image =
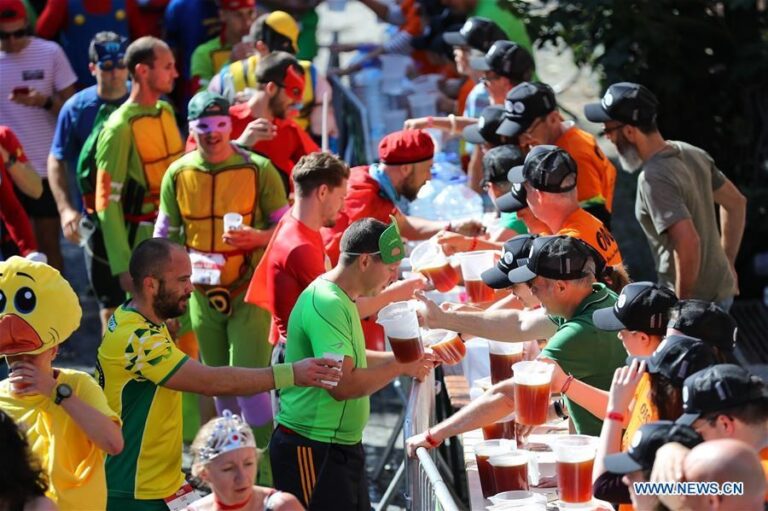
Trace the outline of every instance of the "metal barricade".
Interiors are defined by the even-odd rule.
[[[339,143],[338,152],[339,156],[351,166],[366,165],[374,162],[370,147],[370,130],[367,111],[364,105],[355,95],[337,76],[328,74],[327,78],[332,88],[333,105],[339,133],[338,138]]]
[[[458,511],[459,509],[448,486],[444,481],[436,464],[437,454],[435,450],[429,451],[423,448],[418,448],[416,459],[405,457],[406,499],[408,503],[408,509],[412,511],[433,511],[437,510],[452,511]],[[406,411],[403,432],[405,439],[427,430],[435,422],[435,384],[434,371],[422,382],[414,381],[409,394]]]

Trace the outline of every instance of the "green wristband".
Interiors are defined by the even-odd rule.
[[[288,363],[278,364],[272,366],[275,385],[275,389],[280,389],[293,386],[294,384],[294,376],[292,364]]]

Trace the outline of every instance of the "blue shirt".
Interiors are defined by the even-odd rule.
[[[219,35],[221,27],[218,8],[214,0],[171,0],[166,8],[164,20],[166,34],[165,39],[169,46],[179,52],[180,57],[177,61],[179,73],[183,79],[190,79],[190,65],[192,54],[199,45]]]
[[[467,117],[479,118],[481,115],[484,108],[490,105],[490,98],[487,90],[485,86],[482,82],[478,82],[473,88],[467,96],[465,104],[465,109],[463,115]],[[472,154],[475,145],[465,141],[465,150],[467,154]]]

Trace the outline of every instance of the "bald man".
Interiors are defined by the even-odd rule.
[[[766,482],[757,452],[744,442],[732,439],[722,439],[705,442],[694,447],[686,457],[683,467],[685,480],[697,482],[699,481],[716,482],[721,485],[726,482],[742,482],[744,490],[743,495],[712,495],[690,496],[686,499],[686,508],[694,510],[744,511],[751,510],[762,510],[766,491]]]

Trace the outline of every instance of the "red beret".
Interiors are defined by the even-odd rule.
[[[223,10],[237,10],[245,8],[254,7],[255,5],[255,0],[220,0],[220,8]]]
[[[379,158],[382,163],[393,165],[397,165],[415,163],[428,160],[433,158],[435,149],[433,141],[426,131],[417,129],[415,130],[404,130],[391,133],[383,138],[380,143],[378,148]]]
[[[26,19],[26,10],[24,5],[21,0],[0,0],[0,22],[10,23]]]

